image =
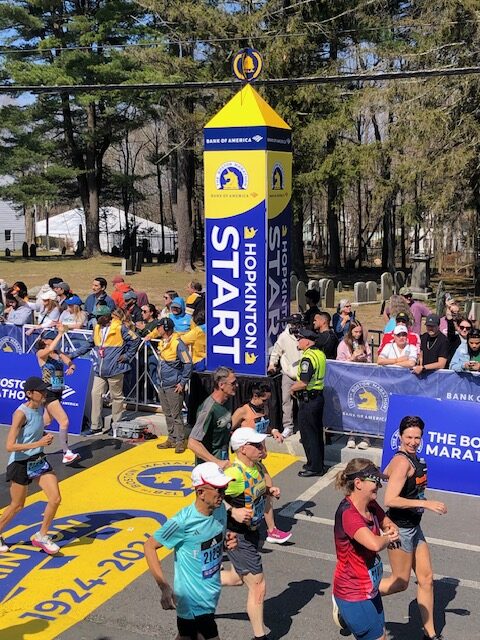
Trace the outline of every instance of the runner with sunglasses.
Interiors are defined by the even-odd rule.
[[[386,478],[370,460],[357,458],[350,461],[344,470],[336,475],[336,488],[342,490],[345,495],[335,514],[334,532],[337,560],[333,581],[333,614],[335,623],[342,628],[348,628],[358,640],[386,640],[383,604],[378,590],[383,571],[383,567],[379,552],[398,540],[398,529],[386,515],[376,501],[378,489]]]
[[[277,498],[281,497],[279,487],[270,486],[265,469],[261,461],[265,456],[266,451],[264,442],[267,436],[265,433],[259,433],[248,427],[239,427],[232,435],[230,442],[231,448],[236,454],[233,464],[224,471],[233,480],[226,489],[225,499],[228,504],[228,530],[236,532],[238,540],[238,547],[227,552],[232,568],[221,573],[222,586],[240,586],[244,584],[248,587],[247,613],[253,629],[255,640],[267,640],[264,627],[264,603],[266,588],[261,556],[259,552],[259,528],[264,519],[265,499],[267,495]]]
[[[192,472],[192,485],[195,490],[195,502],[184,508],[166,522],[144,544],[145,556],[149,569],[161,591],[161,605],[164,610],[176,609],[178,634],[175,640],[218,640],[219,636],[214,616],[221,590],[220,573],[222,558],[224,549],[235,549],[237,542],[235,534],[226,531],[227,515],[223,502],[225,489],[231,481],[217,464],[209,462],[196,466]],[[164,574],[157,552],[163,547],[174,550],[174,586],[173,590]]]
[[[425,494],[427,483],[427,470],[425,461],[417,456],[424,429],[424,422],[419,416],[405,416],[401,421],[399,426],[400,448],[387,466],[384,472],[389,476],[384,503],[388,509],[387,514],[399,529],[399,544],[388,548],[392,575],[382,580],[379,590],[382,595],[390,595],[407,589],[413,567],[417,581],[417,602],[419,606],[424,632],[423,640],[442,640],[435,630],[433,613],[434,607],[433,574],[429,549],[420,525],[421,519],[425,509],[441,515],[448,513],[444,502],[426,499]]]

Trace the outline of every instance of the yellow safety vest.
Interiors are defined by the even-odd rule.
[[[300,381],[302,372],[302,361],[306,359],[310,361],[313,367],[313,375],[307,385],[306,390],[308,391],[315,390],[319,391],[324,389],[324,381],[326,369],[326,357],[323,351],[317,348],[311,347],[304,351],[297,369],[297,380]]]

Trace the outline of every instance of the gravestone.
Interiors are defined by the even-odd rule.
[[[298,281],[298,277],[294,274],[293,273],[290,277],[290,301],[294,301],[296,298],[296,292]]]
[[[406,280],[405,275],[403,271],[395,271],[394,276],[394,283],[395,293],[399,293],[400,289],[405,286]]]
[[[122,276],[127,275],[131,275],[133,274],[132,263],[131,259],[123,258],[122,257],[121,264],[121,274]]]
[[[431,257],[423,254],[417,254],[412,257],[412,265],[411,284],[410,289],[415,294],[422,294],[421,297],[427,297],[432,291],[430,284],[430,263]]]
[[[436,314],[443,317],[445,305],[445,288],[444,284],[442,280],[440,280],[437,286],[436,297]]]
[[[301,281],[298,281],[296,289],[296,298],[299,312],[304,312],[306,309],[306,302],[305,293],[307,289],[305,283]]]
[[[366,286],[366,293],[367,301],[369,302],[373,302],[377,301],[377,283],[374,281],[367,281]]]
[[[319,283],[319,289],[321,301],[324,297],[325,293],[325,287],[328,280],[328,278],[323,278],[318,281]]]
[[[388,272],[384,272],[381,276],[381,299],[384,301],[389,300],[393,292],[393,280],[392,275]]]
[[[338,281],[336,289],[338,293],[342,292],[343,288],[343,285],[341,281]]]
[[[319,291],[319,281],[315,280],[310,280],[308,283],[308,289],[314,289],[318,291]]]
[[[354,302],[360,303],[368,301],[367,300],[367,295],[366,284],[363,282],[357,282],[355,283],[354,284]]]
[[[327,308],[335,308],[335,288],[333,280],[329,279],[328,278],[324,286],[324,294],[325,292],[324,301],[324,306]]]
[[[28,258],[29,256],[29,249],[28,244],[27,242],[23,242],[22,247],[22,257],[24,258]]]

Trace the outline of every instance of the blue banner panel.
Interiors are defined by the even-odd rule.
[[[386,424],[382,463],[382,469],[386,466],[398,449],[399,445],[399,423],[405,415],[417,415],[426,423],[423,436],[418,452],[418,456],[425,459],[427,464],[428,487],[441,490],[480,496],[480,434],[478,426],[480,422],[480,404],[476,403],[455,401],[442,401],[437,399],[398,395],[391,395]]]
[[[384,434],[391,393],[396,395],[400,391],[405,395],[446,400],[459,400],[475,403],[480,403],[480,376],[469,374],[459,374],[449,371],[439,371],[417,376],[409,370],[393,366],[381,366],[373,364],[347,363],[328,360],[325,385],[324,425],[333,429],[379,435]]]
[[[285,210],[279,216],[268,220],[268,285],[267,290],[268,312],[268,324],[267,329],[268,349],[273,346],[284,326],[281,320],[289,315],[290,307],[290,248],[291,226],[291,207],[290,202]]]
[[[260,375],[265,374],[267,353],[266,346],[266,241],[265,202],[240,215],[229,218],[205,219],[206,233],[207,309],[207,363],[210,371],[221,365],[233,368],[237,373]]]
[[[292,148],[291,130],[287,129],[282,129],[274,127],[260,126],[231,126],[227,127],[212,127],[204,129],[204,151],[261,150],[286,151],[290,152]]]
[[[12,414],[25,399],[23,388],[25,380],[31,376],[40,376],[40,370],[36,356],[32,354],[21,354],[0,350],[0,424],[10,425]],[[91,372],[92,368],[90,360],[78,358],[75,362],[76,366],[74,374],[65,378],[65,387],[62,398],[62,404],[69,418],[69,433],[80,434],[82,425],[86,399],[91,387]],[[48,430],[58,431],[58,425],[55,421]]]

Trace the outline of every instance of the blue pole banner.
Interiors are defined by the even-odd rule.
[[[281,329],[280,319],[288,315],[290,306],[289,275],[292,157],[290,128],[251,86],[243,87],[204,128],[205,213],[207,366],[210,371],[221,365],[232,367],[239,374],[266,375],[268,351]]]
[[[425,460],[427,464],[428,487],[439,490],[480,496],[480,432],[478,426],[480,422],[480,402],[443,401],[436,399],[392,394],[390,398],[386,424],[382,463],[382,469],[386,466],[398,449],[399,445],[399,424],[405,415],[415,415],[421,417],[425,424],[423,436],[417,455]]]
[[[324,425],[332,429],[383,436],[389,407],[391,394],[396,394],[400,391],[405,395],[426,398],[437,398],[443,400],[460,400],[472,403],[480,403],[480,376],[469,374],[458,374],[451,371],[443,370],[417,376],[409,370],[393,366],[381,366],[374,364],[348,363],[328,360],[325,383],[325,392]]]
[[[36,356],[32,354],[19,354],[15,352],[0,350],[0,424],[10,425],[13,412],[25,401],[25,394],[23,388],[25,380],[31,376],[40,376],[40,371]],[[69,433],[80,434],[82,427],[86,398],[90,395],[92,366],[89,359],[77,358],[75,373],[65,377],[65,387],[62,397],[62,405],[69,418]],[[58,424],[54,420],[47,430],[58,431]]]

